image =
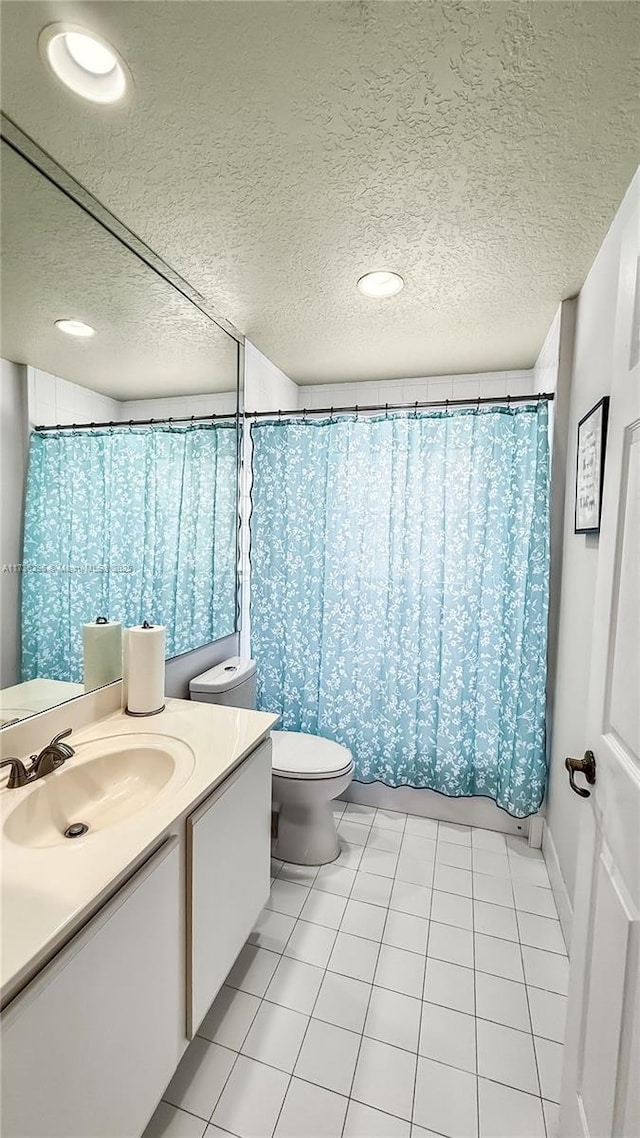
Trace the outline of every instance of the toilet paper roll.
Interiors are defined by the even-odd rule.
[[[122,674],[122,627],[120,622],[109,622],[105,617],[98,617],[96,621],[83,625],[83,678],[85,691],[91,691],[121,678]]]
[[[132,715],[151,715],[163,710],[164,704],[166,630],[164,626],[151,626],[145,621],[142,625],[125,630],[125,670],[126,712]]]

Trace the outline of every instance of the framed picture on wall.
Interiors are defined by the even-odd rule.
[[[599,533],[600,523],[609,401],[609,397],[605,396],[582,418],[578,425],[576,493],[575,506],[575,533]]]

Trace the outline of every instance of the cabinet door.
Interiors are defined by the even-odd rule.
[[[190,931],[188,1021],[189,1036],[193,1035],[202,1021],[252,928],[269,894],[271,803],[271,743],[268,739],[187,820],[188,891],[188,927]]]
[[[179,1060],[181,1001],[179,902],[179,848],[176,838],[168,841],[8,1007],[2,1017],[2,1136],[9,1138],[139,1138]]]

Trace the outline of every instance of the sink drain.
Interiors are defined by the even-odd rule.
[[[88,832],[89,826],[81,821],[68,826],[63,835],[67,838],[76,838],[82,836]]]

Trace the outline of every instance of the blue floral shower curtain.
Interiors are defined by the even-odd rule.
[[[22,680],[41,676],[82,682],[82,624],[103,615],[129,626],[146,620],[167,625],[167,656],[179,654],[235,628],[237,437],[234,421],[184,426],[34,432],[31,437],[26,499],[22,589]]]
[[[486,795],[517,818],[537,810],[545,789],[545,697],[548,588],[549,472],[546,402],[411,415],[255,422],[253,426],[252,594],[251,607],[252,652],[258,661],[259,707],[280,713],[283,727],[326,736],[351,748],[359,781],[429,788],[451,796]]]

